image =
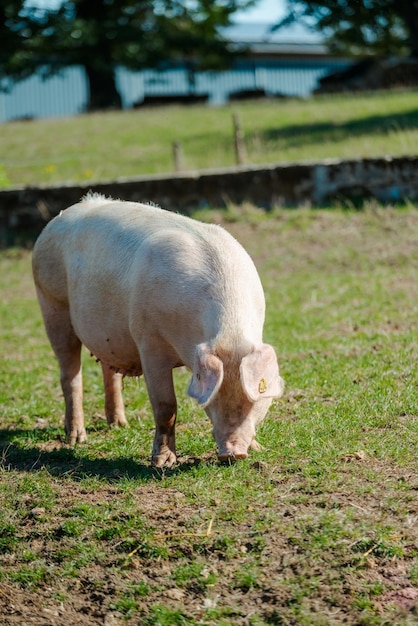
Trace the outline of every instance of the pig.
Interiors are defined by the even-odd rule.
[[[65,431],[70,445],[86,440],[82,400],[81,346],[85,346],[100,363],[103,371],[106,419],[110,426],[127,426],[121,390],[123,376],[144,376],[155,420],[155,432],[151,461],[156,467],[171,466],[176,462],[175,427],[177,406],[172,370],[183,365],[191,370],[192,375],[188,391],[210,418],[221,461],[247,458],[249,449],[261,449],[255,438],[256,426],[264,419],[273,398],[281,396],[284,387],[274,349],[262,339],[265,310],[264,292],[253,261],[240,244],[221,226],[204,223],[151,205],[117,200],[90,193],[78,203],[63,211],[48,223],[38,238],[33,251],[33,276],[46,331],[58,361],[65,404]]]

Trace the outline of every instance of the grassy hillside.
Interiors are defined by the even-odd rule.
[[[73,118],[11,123],[0,126],[0,186],[70,181],[99,180],[173,171],[172,143],[177,140],[182,146],[185,169],[217,168],[234,164],[232,133],[232,115],[238,114],[245,136],[249,164],[335,157],[347,157],[416,154],[418,142],[418,108],[416,91],[363,95],[318,97],[307,100],[282,100],[236,104],[220,108],[199,106],[187,108],[173,107],[84,115]]]

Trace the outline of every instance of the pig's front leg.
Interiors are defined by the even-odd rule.
[[[152,454],[152,464],[157,467],[172,466],[176,461],[175,433],[176,411],[176,404],[160,402],[154,410],[154,414],[156,429],[154,439]]]
[[[144,366],[144,375],[153,411],[156,429],[154,439],[151,462],[155,467],[172,466],[176,461],[175,434],[175,429],[177,406],[173,382],[171,362],[167,362],[167,357],[164,355],[160,358],[154,353],[151,358],[151,363]]]
[[[110,369],[110,367],[102,363],[102,367],[105,395],[105,411],[108,424],[115,427],[128,425],[125,415],[124,401],[122,395],[122,375]]]

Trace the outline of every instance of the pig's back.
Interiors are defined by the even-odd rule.
[[[188,318],[181,332],[195,331],[197,340],[206,335],[215,334],[221,325],[236,330],[247,335],[261,333],[264,319],[264,294],[253,262],[238,242],[221,227],[210,225],[155,207],[136,203],[107,200],[101,197],[93,197],[67,209],[48,224],[35,245],[33,258],[35,282],[55,299],[68,303],[80,335],[85,336],[96,319],[105,318],[109,324],[132,328],[133,323],[138,329],[146,324],[149,331],[153,324],[174,335],[180,332],[178,319]]]
[[[129,272],[129,268],[143,242],[154,232],[165,230],[167,222],[172,222],[172,216],[165,211],[146,205],[108,200],[99,196],[93,196],[68,208],[48,223],[36,242],[33,253],[33,269],[37,284],[56,291],[56,295],[62,297],[62,292],[71,290],[73,280],[77,279],[77,283],[80,288],[83,280],[94,280],[97,286],[104,275],[108,275],[108,283],[114,280],[123,282]],[[167,213],[170,219],[164,219]]]

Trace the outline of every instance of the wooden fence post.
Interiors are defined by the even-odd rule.
[[[183,166],[184,162],[182,148],[181,143],[177,141],[175,141],[172,145],[174,165],[174,171],[177,172],[181,172],[184,168]]]
[[[244,135],[241,128],[238,116],[237,114],[233,114],[234,139],[235,157],[237,165],[245,164],[247,160],[246,147],[245,149]]]

